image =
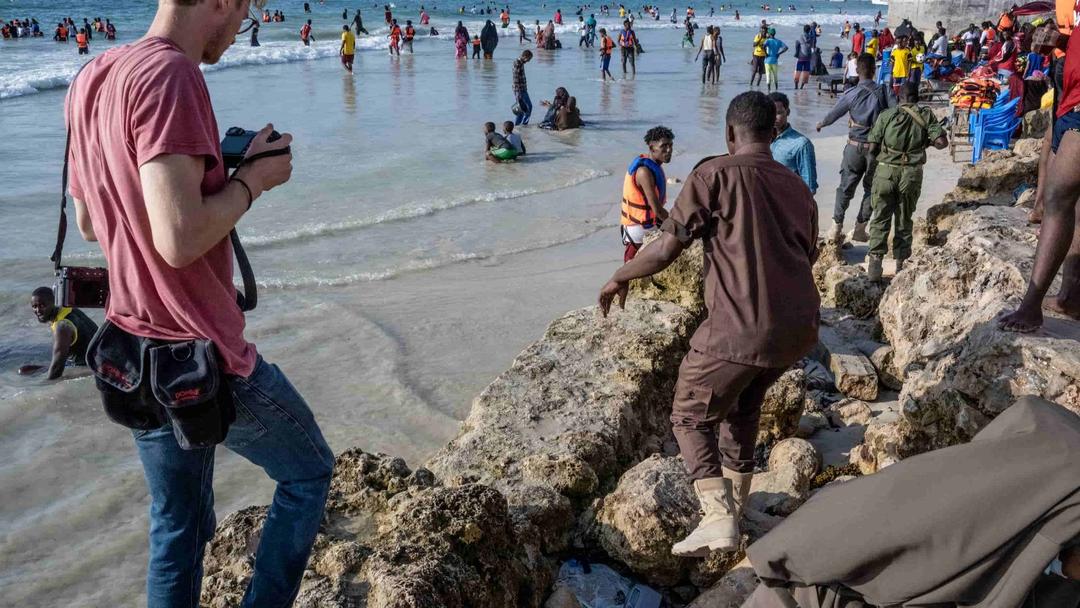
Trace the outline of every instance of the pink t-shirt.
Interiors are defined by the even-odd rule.
[[[205,157],[206,169],[200,188],[205,196],[222,190],[227,180],[221,158],[218,130],[206,84],[199,68],[172,42],[163,38],[150,38],[107,51],[88,64],[73,84],[66,102],[71,129],[69,193],[85,203],[109,267],[110,296],[105,317],[127,332],[150,338],[174,340],[205,338],[216,344],[226,372],[246,377],[255,369],[256,348],[244,339],[245,318],[236,303],[231,246],[227,237],[196,261],[181,269],[172,268],[155,250],[138,168],[162,154],[179,154]]]

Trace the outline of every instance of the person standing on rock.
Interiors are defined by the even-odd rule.
[[[913,225],[912,220],[921,192],[923,172],[928,146],[943,150],[948,144],[947,135],[931,110],[918,106],[918,83],[907,82],[900,86],[899,106],[884,111],[877,119],[867,139],[878,164],[873,180],[871,198],[872,212],[869,228],[868,276],[872,280],[881,280],[883,260],[889,245],[890,224],[894,225],[893,253],[898,273],[910,255],[913,237]]]
[[[706,556],[711,550],[734,551],[741,545],[738,517],[748,497],[754,466],[754,452],[762,402],[770,386],[817,343],[819,299],[811,269],[817,255],[817,208],[809,189],[798,176],[771,158],[770,145],[775,133],[775,104],[762,92],[746,92],[736,97],[728,107],[726,133],[729,155],[706,158],[693,170],[662,228],[661,237],[642,249],[634,259],[620,268],[599,293],[599,308],[606,317],[615,298],[624,307],[630,281],[654,275],[671,265],[695,238],[704,241],[705,302],[709,314],[693,336],[676,384],[671,422],[704,514],[698,528],[671,549],[676,556]]]
[[[1041,228],[1031,276],[1023,299],[1017,310],[1002,317],[998,322],[1002,330],[1028,333],[1037,330],[1043,323],[1043,307],[1080,321],[1080,224],[1076,209],[1080,193],[1080,174],[1075,169],[1080,158],[1080,32],[1075,32],[1070,3],[1058,0],[1058,27],[1062,34],[1068,34],[1064,57],[1055,60],[1055,66],[1062,65],[1060,76],[1062,85],[1055,99],[1052,125],[1040,161],[1039,186],[1036,197],[1042,200]],[[1063,269],[1060,292],[1054,297],[1045,298],[1059,270]]]
[[[106,323],[90,346],[89,358],[99,360],[107,378],[141,389],[121,400],[96,376],[105,407],[116,421],[131,429],[149,493],[149,558],[146,587],[148,608],[191,607],[199,604],[204,549],[215,530],[213,477],[217,431],[224,432],[223,446],[261,468],[278,485],[261,531],[242,607],[290,606],[297,593],[323,516],[335,461],[310,408],[279,368],[265,360],[244,336],[245,320],[233,281],[234,256],[229,233],[263,193],[289,181],[292,172],[291,137],[267,125],[252,138],[245,163],[230,176],[225,171],[215,113],[200,64],[215,65],[229,48],[248,13],[249,2],[161,0],[147,34],[131,44],[110,49],[86,65],[72,83],[65,103],[70,142],[69,185],[80,233],[89,241],[98,241],[109,267],[110,289]],[[155,346],[145,373],[155,379],[153,391],[159,400],[164,393],[188,413],[181,423],[163,415],[158,401],[135,396],[151,390],[142,375],[127,376],[124,371],[141,369],[144,338],[170,344]],[[156,380],[179,376],[159,355],[192,362],[183,379],[160,387]],[[229,402],[205,397],[208,384],[219,382]],[[191,431],[206,440],[186,442]],[[195,427],[212,424],[213,436]],[[208,373],[215,363],[219,374]]]
[[[846,212],[861,179],[863,186],[863,195],[857,216],[855,228],[851,236],[852,241],[865,242],[868,238],[866,227],[871,215],[870,199],[876,160],[870,152],[867,137],[878,116],[889,107],[884,89],[873,80],[877,62],[872,55],[864,53],[857,57],[858,84],[844,92],[837,101],[834,107],[815,128],[819,132],[847,114],[849,120],[848,141],[843,152],[841,167],[841,180],[837,189],[833,217],[834,224],[828,238],[842,245],[844,239],[844,224]]]

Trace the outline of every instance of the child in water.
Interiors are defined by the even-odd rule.
[[[481,41],[478,35],[474,35],[474,37],[471,42],[472,46],[472,58],[476,59],[480,59],[481,47]]]

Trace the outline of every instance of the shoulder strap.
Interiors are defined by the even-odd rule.
[[[60,214],[55,249],[50,259],[54,264],[54,268],[58,274],[62,264],[62,252],[65,241],[68,221],[66,211],[70,151],[71,147],[71,107],[75,82],[88,63],[79,70],[69,86],[69,91],[67,101],[67,120],[66,139],[62,175],[62,185],[60,205]],[[257,286],[251,266],[234,227],[230,234],[230,239],[241,275],[244,289],[243,293],[237,292],[237,303],[243,312],[251,311],[258,305]],[[267,156],[285,153],[282,151],[275,151],[261,155]]]
[[[913,120],[917,124],[923,129],[927,129],[928,125],[926,121],[917,111],[913,109],[909,106],[900,106],[899,109],[909,115]]]

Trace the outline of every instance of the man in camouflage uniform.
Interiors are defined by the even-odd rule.
[[[868,274],[873,281],[882,277],[882,261],[887,252],[890,224],[895,223],[895,233],[893,239],[893,255],[899,271],[911,253],[913,223],[912,217],[919,199],[927,148],[932,145],[940,150],[948,146],[948,140],[943,128],[929,109],[918,106],[918,84],[906,82],[901,88],[899,105],[880,114],[870,131],[868,141],[877,160],[877,168],[873,178],[871,197],[872,215],[869,228]]]

